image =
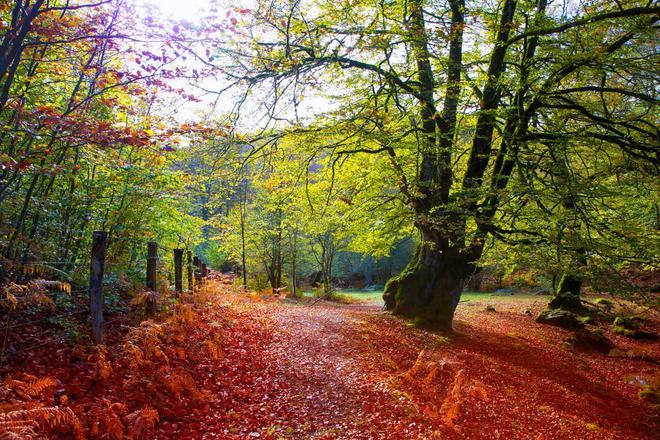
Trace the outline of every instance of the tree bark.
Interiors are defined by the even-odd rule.
[[[467,256],[455,248],[443,246],[444,241],[437,234],[429,230],[422,230],[422,241],[408,266],[397,276],[390,279],[386,284],[384,294],[385,308],[395,314],[413,319],[418,326],[451,332],[454,313],[459,301],[466,279],[475,268]]]

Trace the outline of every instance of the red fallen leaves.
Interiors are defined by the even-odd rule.
[[[462,306],[458,313],[457,336],[450,338],[408,327],[404,321],[379,313],[377,306],[341,306],[319,303],[313,306],[261,300],[259,296],[233,293],[214,281],[193,306],[186,306],[166,324],[146,323],[82,364],[52,366],[51,373],[60,380],[67,402],[90,430],[99,422],[98,433],[121,424],[124,433],[137,428],[145,438],[172,439],[316,438],[385,439],[477,438],[527,439],[574,438],[652,438],[656,427],[647,419],[653,410],[637,398],[637,386],[624,378],[658,374],[657,366],[648,362],[606,357],[593,353],[574,353],[561,347],[566,331],[537,324],[521,311],[529,304],[498,305],[498,313],[482,312],[483,307]],[[641,347],[651,356],[658,357],[658,344],[647,344]]]

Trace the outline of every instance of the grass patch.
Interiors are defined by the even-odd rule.
[[[383,293],[383,290],[373,291],[365,291],[357,289],[338,289],[334,294],[332,300],[337,300],[335,301],[344,303],[367,302],[373,303],[374,302],[383,303],[382,297]],[[306,291],[302,293],[305,297],[309,297],[313,298],[318,296],[314,291]]]
[[[517,302],[532,302],[545,299],[545,296],[541,295],[518,293],[511,295],[495,295],[489,292],[464,292],[461,296],[461,302],[482,302],[486,301],[490,303],[507,302],[513,300]],[[335,294],[338,302],[352,303],[361,302],[383,304],[382,294],[383,296],[383,290],[370,291],[357,289],[338,289]],[[306,297],[316,297],[315,291],[306,291],[302,293]]]

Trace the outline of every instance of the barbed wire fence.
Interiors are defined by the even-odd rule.
[[[207,265],[190,249],[182,247],[174,247],[162,244],[149,237],[133,237],[111,236],[105,231],[93,231],[89,258],[84,261],[27,261],[22,264],[21,271],[24,280],[34,275],[64,278],[69,283],[75,278],[72,272],[87,273],[88,284],[80,283],[68,293],[73,297],[85,295],[89,296],[88,307],[75,310],[67,309],[54,311],[47,317],[54,320],[70,319],[89,314],[93,338],[96,343],[103,343],[103,327],[120,317],[103,323],[104,307],[108,286],[106,274],[113,272],[113,259],[108,259],[106,253],[110,246],[119,242],[125,242],[135,246],[141,246],[146,249],[146,259],[142,260],[145,270],[145,284],[148,290],[158,291],[158,272],[164,274],[171,282],[174,278],[174,285],[168,289],[177,297],[183,293],[184,257],[187,278],[186,291],[192,293],[203,283],[208,274]],[[0,357],[4,360],[9,331],[39,323],[43,318],[31,320],[12,321],[11,313],[5,315],[2,327],[4,339],[1,349]],[[50,342],[47,340],[21,350],[33,350]],[[169,258],[161,258],[168,254],[172,255],[171,264],[162,264],[162,260],[169,261]],[[63,293],[47,291],[45,294],[55,297]],[[49,330],[40,336],[47,336]]]

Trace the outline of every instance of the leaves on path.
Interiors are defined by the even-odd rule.
[[[522,311],[530,304],[500,303],[497,313],[484,313],[481,307],[462,307],[458,313],[457,334],[449,337],[417,329],[368,305],[338,305],[321,302],[309,308],[293,301],[274,301],[238,292],[221,283],[212,281],[206,289],[177,306],[175,313],[163,322],[146,321],[130,329],[109,347],[96,347],[83,362],[70,352],[70,363],[55,365],[39,355],[22,367],[35,373],[19,381],[4,383],[14,407],[4,406],[3,411],[51,407],[58,402],[75,414],[91,438],[215,438],[222,439],[271,438],[535,438],[652,438],[657,427],[651,419],[654,407],[636,397],[640,387],[658,375],[657,364],[640,360],[569,351],[561,346],[567,331],[538,325]],[[658,344],[633,341],[623,348],[645,350],[646,359],[659,357]],[[28,423],[24,429],[39,429]]]

